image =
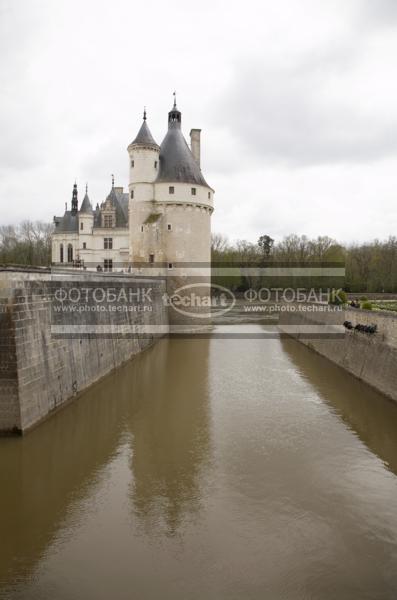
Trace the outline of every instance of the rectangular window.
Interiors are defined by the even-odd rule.
[[[141,232],[144,232],[144,227],[142,224],[141,228]]]
[[[132,200],[134,197],[134,192],[133,189],[130,193],[130,196]]]
[[[107,228],[112,228],[113,226],[113,219],[112,215],[104,215],[104,227]]]
[[[113,247],[113,239],[111,238],[104,238],[104,249],[112,249]]]
[[[83,242],[83,249],[86,249],[86,242]]]
[[[108,272],[113,270],[113,263],[112,259],[104,259],[104,271]]]
[[[192,195],[196,195],[196,188],[194,187],[192,188],[191,189],[191,193]]]
[[[171,224],[168,224],[167,227],[168,231],[171,231],[172,227]]]
[[[134,168],[134,160],[131,160],[131,168]]]
[[[169,186],[169,194],[174,194],[174,186]]]
[[[158,163],[156,160],[154,163],[154,168],[157,169]]]
[[[212,198],[211,197],[211,193],[209,191],[208,193],[208,199]]]
[[[80,225],[80,230],[83,230],[83,222],[81,222]]]
[[[173,263],[168,263],[168,269],[171,270],[173,269]]]
[[[150,254],[149,257],[149,263],[154,263],[154,254]]]

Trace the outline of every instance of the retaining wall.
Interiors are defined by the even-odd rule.
[[[167,329],[168,317],[162,298],[165,291],[165,281],[160,278],[137,278],[130,275],[112,274],[79,273],[21,272],[2,271],[0,275],[0,433],[13,432],[24,432],[104,376],[153,343],[154,339]],[[72,334],[54,334],[54,290],[60,283],[67,288],[89,285],[98,287],[111,285],[126,286],[131,290],[150,289],[151,309],[146,312],[95,312],[76,314],[55,314],[55,322],[59,332],[65,324],[66,331],[73,330]],[[136,296],[130,304],[138,303]],[[105,333],[96,334],[97,329]],[[79,331],[89,331],[80,335]],[[154,331],[147,334],[147,329]]]
[[[299,310],[280,313],[279,324],[280,331],[287,334],[338,365],[392,399],[397,401],[397,317],[392,314],[368,311],[357,309],[349,308],[341,311],[336,310],[330,313],[326,312],[311,312]],[[354,327],[357,324],[377,324],[377,333],[373,335],[364,333],[354,330],[346,330],[343,326],[343,321],[350,321]]]

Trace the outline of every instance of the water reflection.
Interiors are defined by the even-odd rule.
[[[394,505],[397,481],[373,452],[395,468],[396,407],[324,359],[292,340],[241,339],[163,340],[87,393],[23,439],[0,439],[0,597],[9,600],[67,600],[148,599],[231,600],[272,598],[299,599],[395,598],[396,574],[397,523]]]
[[[208,384],[208,339],[198,340],[184,340],[164,341],[156,354],[162,365],[154,372],[149,361],[145,363],[144,370],[135,371],[134,390],[142,408],[129,419],[128,428],[132,435],[132,456],[131,465],[133,476],[131,495],[134,512],[147,532],[154,529],[157,536],[161,530],[168,535],[174,535],[185,518],[191,520],[193,513],[198,510],[200,500],[200,476],[209,460],[210,446]]]
[[[1,491],[0,508],[0,584],[22,578],[31,572],[35,563],[40,559],[73,508],[86,496],[95,485],[104,466],[116,452],[122,433],[120,418],[129,396],[120,395],[118,402],[111,402],[117,377],[112,375],[89,391],[81,398],[64,409],[23,438],[0,438],[0,487]],[[128,372],[122,369],[117,376],[122,381],[128,378]]]
[[[83,500],[93,498],[106,468],[126,444],[132,449],[130,461],[131,474],[130,497],[132,511],[138,518],[138,525],[145,529],[162,526],[167,534],[173,535],[185,518],[190,519],[199,506],[200,473],[208,458],[210,444],[207,383],[208,340],[170,342],[162,339],[157,345],[102,381],[75,401],[24,437],[0,439],[0,587],[16,580],[22,581],[31,574],[65,525],[70,536],[87,516],[81,509]],[[179,377],[182,369],[186,377]]]
[[[339,367],[294,340],[284,337],[281,341],[283,349],[302,375],[313,385],[328,404],[336,409],[338,413],[347,425],[356,432],[360,439],[366,444],[369,449],[379,456],[393,473],[397,475],[397,407],[394,403],[383,396]]]

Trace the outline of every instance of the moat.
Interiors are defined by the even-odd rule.
[[[21,438],[0,438],[0,598],[10,600],[128,600],[160,600],[322,599],[395,599],[397,586],[397,406],[353,377],[292,339],[224,339],[215,335],[209,339],[163,339]],[[233,331],[260,333],[266,325],[234,325]]]

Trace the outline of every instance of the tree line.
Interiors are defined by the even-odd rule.
[[[397,292],[397,236],[391,236],[386,240],[361,243],[342,244],[327,236],[312,238],[303,235],[289,234],[277,243],[269,235],[262,235],[255,244],[244,239],[231,244],[226,236],[219,234],[212,234],[212,258],[216,282],[236,290],[242,290],[252,287],[342,287],[348,292]],[[254,266],[314,266],[319,263],[323,267],[345,267],[345,277],[292,277],[288,278],[244,276],[240,277],[216,274],[223,273],[221,266],[245,265]]]
[[[51,264],[51,236],[53,228],[52,224],[47,223],[40,221],[34,221],[25,220],[16,226],[12,225],[0,226],[0,264],[7,264],[33,266],[47,266]]]
[[[304,287],[325,287],[333,285],[344,288],[347,292],[397,292],[397,236],[391,236],[386,240],[344,245],[327,236],[312,238],[303,235],[289,234],[277,243],[268,235],[262,235],[255,243],[243,240],[232,243],[224,235],[214,233],[212,239],[213,281],[236,290],[242,290],[252,287],[284,287],[288,285]],[[52,223],[25,220],[18,225],[0,226],[0,264],[47,266],[51,264],[51,236],[53,229]],[[241,265],[252,267],[271,266],[297,266],[314,265],[321,262],[321,266],[345,266],[345,276],[343,280],[311,277],[286,279],[278,277],[264,279],[253,275],[225,275],[222,266],[237,267]]]

